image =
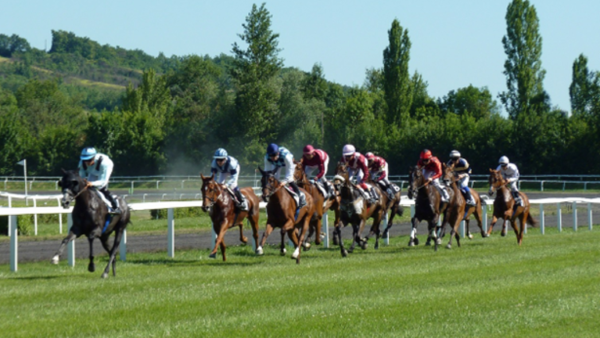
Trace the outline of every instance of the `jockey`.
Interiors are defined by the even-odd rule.
[[[211,165],[211,173],[216,176],[217,172],[219,177],[215,177],[217,183],[225,185],[234,192],[236,199],[235,203],[238,208],[243,211],[248,211],[248,204],[246,199],[241,192],[237,184],[240,171],[240,167],[238,161],[227,153],[226,149],[220,148],[215,151]]]
[[[117,201],[108,189],[109,180],[113,170],[114,165],[111,159],[107,155],[99,153],[92,147],[87,147],[82,150],[78,166],[79,170],[79,175],[86,180],[87,187],[94,187],[104,195],[111,204],[113,210],[109,213],[116,214],[121,214],[122,212]]]
[[[377,183],[381,186],[382,190],[388,193],[388,195],[392,195],[388,190],[390,186],[390,183],[388,179],[389,171],[387,162],[383,158],[379,156],[375,156],[372,152],[367,152],[365,156],[368,162],[368,169],[371,175],[372,180]]]
[[[306,205],[305,194],[301,194],[298,185],[294,182],[293,175],[294,169],[295,167],[293,154],[284,147],[279,147],[275,144],[271,143],[267,148],[267,152],[265,156],[265,171],[274,171],[275,176],[280,182],[280,188],[287,184],[288,184],[292,187],[294,191],[299,197],[299,203],[298,208],[302,208]],[[280,174],[282,169],[285,170],[285,174],[284,178],[280,180]]]
[[[326,193],[330,195],[329,186],[327,183],[326,175],[327,167],[328,169],[329,158],[328,154],[324,151],[320,149],[316,149],[311,145],[306,145],[303,150],[303,156],[301,161],[303,169],[307,176],[310,176],[314,171],[318,169],[318,172],[315,178],[314,177],[315,181],[321,183],[325,189]],[[327,199],[328,195],[324,197]]]
[[[505,156],[502,156],[499,160],[499,165],[496,170],[500,171],[504,179],[508,181],[510,184],[511,191],[516,204],[517,206],[522,206],[522,200],[519,194],[517,182],[519,178],[519,171],[517,167],[514,163],[509,163],[509,159]]]
[[[475,200],[472,195],[468,186],[471,170],[468,163],[466,159],[462,158],[460,152],[456,150],[452,150],[449,155],[450,159],[447,163],[448,166],[454,166],[454,172],[457,176],[460,190],[465,198],[466,199],[467,209],[471,206],[475,206],[476,204]]]
[[[354,145],[348,144],[343,147],[343,156],[340,162],[347,164],[349,171],[349,178],[355,177],[357,181],[357,184],[363,194],[371,204],[375,203],[379,198],[379,197],[374,189],[369,189],[366,183],[369,177],[369,172],[367,162],[365,156],[356,151]]]
[[[439,209],[442,210],[444,205],[449,202],[449,195],[447,191],[440,184],[439,179],[442,175],[442,167],[441,163],[438,158],[433,156],[430,150],[426,149],[420,153],[420,159],[417,164],[417,167],[423,171],[423,174],[427,181],[433,184],[440,194],[442,204]]]

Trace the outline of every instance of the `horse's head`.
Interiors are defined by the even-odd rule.
[[[264,171],[259,167],[258,169],[262,175],[261,182],[262,194],[262,198],[264,202],[268,202],[270,197],[279,187],[279,182],[274,175],[274,171]]]
[[[448,186],[449,186],[456,181],[456,176],[454,172],[454,163],[450,164],[452,165],[447,166],[446,164],[442,164],[442,176],[441,178],[444,183]]]
[[[423,183],[422,182],[424,181],[424,177],[421,170],[417,167],[415,167],[411,166],[410,168],[409,166],[408,185],[408,198],[412,200],[413,197],[417,192]]]
[[[302,167],[302,160],[298,162],[295,161],[295,167],[294,171],[293,178],[296,183],[306,183],[307,180],[306,175]]]
[[[211,207],[215,204],[218,199],[220,194],[221,194],[222,190],[221,186],[214,179],[214,173],[209,177],[204,177],[201,173],[200,175],[203,181],[201,190],[203,198],[202,206],[202,210],[206,212]]]
[[[70,204],[86,187],[86,183],[84,179],[80,177],[77,171],[65,171],[63,168],[63,175],[58,184],[62,189],[63,197],[61,200],[61,204],[64,209],[69,208]]]
[[[506,182],[503,177],[499,170],[488,169],[490,170],[490,175],[488,179],[489,185],[489,189],[488,193],[490,196],[493,195],[494,191],[500,188],[506,184]]]

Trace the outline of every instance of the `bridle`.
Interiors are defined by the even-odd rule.
[[[215,194],[216,196],[220,196],[222,191],[219,188],[217,183],[211,180],[208,184],[210,185],[210,188],[206,187],[207,192],[212,194],[213,197],[205,196],[209,194],[205,194],[203,190],[203,198],[208,200],[210,203],[210,205],[203,205],[203,207],[207,209],[213,206],[219,199],[219,197],[214,198]]]

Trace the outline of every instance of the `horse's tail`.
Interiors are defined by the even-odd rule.
[[[531,214],[528,214],[527,221],[526,219],[527,224],[531,225],[533,227],[537,227],[537,221],[533,218]]]

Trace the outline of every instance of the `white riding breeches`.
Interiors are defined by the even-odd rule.
[[[439,192],[441,196],[442,202],[449,202],[449,195],[446,189],[442,187],[439,181],[439,178],[432,180],[431,183]]]

